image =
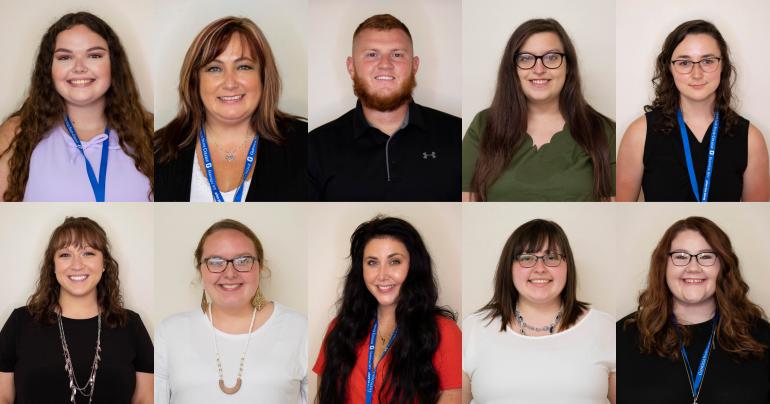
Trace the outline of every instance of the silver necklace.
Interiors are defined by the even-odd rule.
[[[65,366],[69,379],[69,387],[71,391],[71,395],[70,399],[71,403],[76,403],[75,398],[77,393],[89,398],[89,403],[93,402],[92,401],[95,385],[96,374],[100,359],[101,345],[100,347],[101,325],[101,313],[98,314],[98,329],[96,346],[94,358],[89,377],[87,382],[82,388],[77,382],[70,354],[65,336],[61,313],[59,310],[57,314],[60,336],[65,362]]]
[[[218,371],[219,379],[219,388],[226,394],[231,395],[236,393],[240,390],[242,383],[242,376],[246,354],[247,354],[257,310],[254,308],[249,328],[246,346],[241,356],[239,368],[235,385],[231,387],[226,386],[223,377],[222,365],[216,336],[216,330],[213,324],[213,316],[211,308],[212,304],[208,304],[208,316],[212,326]]]
[[[552,335],[556,326],[560,321],[562,317],[563,311],[563,306],[559,309],[553,322],[545,326],[539,327],[534,327],[526,323],[524,319],[517,306],[514,314],[517,321],[520,325],[520,332],[522,335],[526,335],[525,330],[526,329],[536,332],[548,331]]]
[[[227,162],[231,162],[235,160],[236,156],[236,153],[240,151],[244,146],[250,138],[250,136],[246,135],[243,140],[235,149],[231,150],[225,150],[220,144],[216,143],[215,144],[220,151],[224,153],[224,157]]]

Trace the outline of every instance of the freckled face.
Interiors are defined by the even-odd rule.
[[[407,276],[410,263],[409,254],[405,245],[397,239],[389,237],[371,239],[365,246],[363,257],[363,277],[367,288],[381,306],[393,306],[397,303],[401,287]]]
[[[87,106],[97,102],[103,102],[106,93],[111,85],[111,64],[108,46],[106,40],[83,25],[77,25],[61,32],[56,37],[51,73],[55,89],[68,105]]]
[[[101,252],[89,246],[77,246],[71,245],[57,250],[54,255],[54,267],[56,278],[61,288],[61,294],[73,297],[85,297],[91,295],[95,298],[97,293],[96,289],[104,270],[104,258]]]

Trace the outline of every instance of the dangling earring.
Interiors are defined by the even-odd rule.
[[[205,289],[202,294],[201,307],[204,312],[206,312],[208,309],[209,304],[207,299]]]
[[[260,288],[258,287],[256,292],[254,296],[251,301],[253,307],[255,307],[257,311],[261,311],[264,307],[266,303],[265,299],[261,292]]]

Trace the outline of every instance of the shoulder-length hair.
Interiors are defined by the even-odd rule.
[[[677,27],[666,37],[655,63],[655,71],[652,81],[655,93],[655,98],[651,104],[644,107],[645,111],[649,112],[655,109],[660,109],[664,118],[658,127],[652,128],[657,132],[666,133],[676,126],[676,111],[679,107],[680,93],[675,84],[671,69],[672,56],[675,49],[684,39],[687,35],[704,34],[711,36],[717,43],[721,56],[720,64],[721,68],[720,83],[716,90],[715,109],[719,111],[726,128],[725,133],[732,134],[729,130],[737,121],[738,115],[732,108],[732,91],[737,73],[732,63],[728,45],[719,31],[712,23],[702,20],[692,20],[682,23]]]
[[[395,217],[378,216],[362,224],[351,235],[350,258],[351,262],[345,278],[343,294],[337,303],[337,314],[336,319],[325,340],[324,349],[326,361],[322,372],[317,401],[321,403],[342,403],[348,401],[347,392],[348,380],[355,364],[357,347],[367,337],[379,304],[368,290],[363,280],[363,259],[365,246],[374,238],[393,238],[403,243],[409,254],[410,266],[397,300],[396,320],[399,331],[389,352],[391,360],[390,365],[384,377],[384,384],[379,396],[381,402],[396,403],[436,403],[440,392],[439,379],[432,361],[439,344],[439,335],[436,316],[440,315],[455,320],[454,314],[446,308],[437,307],[438,289],[433,273],[431,258],[419,233],[410,223]]]
[[[749,288],[742,278],[739,268],[739,260],[733,249],[729,237],[711,220],[701,217],[689,217],[673,223],[663,235],[652,254],[646,289],[640,293],[637,313],[624,324],[636,323],[640,335],[639,340],[641,352],[675,359],[679,358],[679,342],[675,327],[671,322],[673,311],[673,303],[672,294],[667,285],[666,274],[672,240],[682,231],[691,230],[698,232],[712,248],[717,256],[721,266],[716,282],[715,300],[720,314],[716,334],[716,343],[724,350],[740,358],[762,355],[767,347],[753,338],[750,332],[757,321],[763,317],[762,309],[747,298]],[[690,334],[686,327],[679,327],[685,344],[690,342]]]
[[[55,89],[51,72],[56,41],[58,34],[77,25],[83,25],[107,41],[111,68],[111,84],[105,95],[105,114],[109,127],[119,132],[119,142],[123,151],[133,159],[136,169],[148,178],[152,187],[154,183],[154,164],[152,152],[153,116],[141,105],[140,96],[131,71],[126,54],[117,35],[107,23],[98,17],[87,12],[78,12],[64,15],[50,27],[41,40],[31,80],[28,96],[20,109],[12,114],[11,118],[18,117],[19,123],[16,133],[9,147],[3,154],[13,152],[9,164],[8,186],[2,197],[6,201],[21,201],[28,181],[31,155],[34,149],[50,129],[62,123],[66,111],[65,102]]]
[[[102,253],[104,264],[104,271],[97,287],[97,301],[103,321],[110,327],[121,327],[126,324],[127,313],[123,306],[123,300],[120,292],[119,265],[111,253],[111,247],[104,229],[91,219],[86,217],[68,217],[52,233],[45,251],[35,292],[29,298],[27,304],[28,309],[35,320],[42,324],[52,324],[55,313],[59,310],[60,285],[56,279],[54,257],[58,250],[70,246],[81,248],[90,247]]]
[[[593,167],[593,184],[592,195],[595,200],[605,200],[611,197],[612,190],[607,131],[614,127],[614,123],[591,107],[584,98],[581,87],[579,68],[575,49],[569,37],[561,25],[555,19],[533,19],[523,23],[514,31],[507,44],[500,63],[495,93],[488,115],[485,128],[480,141],[478,158],[471,182],[471,189],[482,201],[487,200],[487,191],[498,178],[522,143],[527,131],[528,104],[517,73],[516,57],[527,39],[536,33],[551,32],[558,36],[564,48],[566,68],[566,79],[559,98],[559,108],[569,127],[572,136],[590,157]]]
[[[278,103],[281,90],[281,81],[272,51],[266,37],[255,23],[248,18],[224,17],[209,24],[197,35],[188,49],[181,69],[178,89],[180,100],[180,108],[176,117],[157,133],[154,146],[160,162],[165,162],[174,159],[178,151],[194,142],[206,119],[206,111],[199,92],[201,70],[226,49],[232,36],[239,35],[244,45],[244,51],[248,50],[258,64],[262,88],[259,102],[250,122],[252,127],[260,136],[278,144],[282,143],[284,138],[279,128],[280,120],[295,117],[278,110]]]
[[[552,221],[541,219],[534,219],[518,227],[509,237],[504,246],[499,259],[494,281],[494,294],[491,300],[478,311],[487,313],[486,318],[492,320],[499,317],[501,321],[501,332],[504,332],[514,317],[514,313],[519,296],[519,292],[514,286],[512,274],[513,265],[518,256],[523,253],[540,251],[547,244],[549,251],[560,253],[567,264],[567,274],[566,283],[560,294],[563,307],[563,317],[559,326],[559,330],[565,330],[575,323],[583,311],[588,309],[588,303],[579,301],[576,296],[577,282],[576,267],[572,251],[566,234],[558,224]]]

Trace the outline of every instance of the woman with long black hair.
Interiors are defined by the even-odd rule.
[[[347,273],[342,297],[338,302],[338,311],[328,330],[313,371],[319,375],[317,403],[459,403],[461,383],[461,335],[452,312],[436,305],[439,291],[433,274],[431,258],[420,235],[412,225],[402,219],[379,216],[358,226],[351,237],[350,257],[351,263]]]

